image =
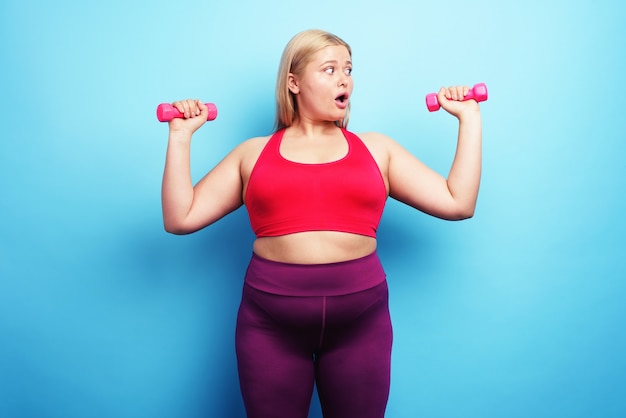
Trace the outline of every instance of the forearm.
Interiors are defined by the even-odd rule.
[[[190,211],[193,201],[193,197],[194,193],[190,170],[190,146],[191,134],[171,132],[169,137],[162,186],[162,207],[164,226],[167,231],[175,233],[180,230],[180,226],[184,221]]]
[[[473,216],[477,200],[480,182],[482,163],[482,126],[480,112],[479,110],[471,110],[459,116],[459,125],[457,149],[455,156],[447,181],[448,188],[454,200],[457,204],[460,218],[467,218]]]

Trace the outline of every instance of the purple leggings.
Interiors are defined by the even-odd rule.
[[[316,383],[324,418],[383,418],[389,394],[392,332],[388,306],[387,282],[377,254],[373,254],[356,260],[322,265],[295,265],[266,260],[254,255],[248,268],[237,320],[236,347],[241,390],[248,418],[307,418],[314,386]]]

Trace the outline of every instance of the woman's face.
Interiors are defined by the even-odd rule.
[[[346,47],[338,45],[325,47],[315,53],[300,75],[290,74],[289,83],[290,90],[295,94],[298,105],[298,111],[300,119],[316,121],[335,121],[343,119],[346,115],[349,101],[353,88],[353,81],[351,76],[352,66],[351,57]]]

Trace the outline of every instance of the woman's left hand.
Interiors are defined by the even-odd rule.
[[[449,87],[442,87],[437,94],[438,101],[442,108],[452,115],[460,119],[463,113],[468,111],[473,112],[479,111],[479,104],[474,100],[463,100],[470,90],[470,86],[453,86]]]

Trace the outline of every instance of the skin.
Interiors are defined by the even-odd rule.
[[[389,196],[433,216],[448,220],[459,220],[472,217],[476,206],[481,172],[482,125],[478,103],[473,100],[460,101],[470,91],[468,86],[440,88],[437,98],[443,109],[459,120],[459,126],[456,153],[447,179],[433,171],[392,139],[380,133],[358,133],[380,168]],[[201,100],[190,99],[172,103],[186,117],[172,120],[169,124],[169,135],[162,189],[163,216],[165,229],[173,234],[187,234],[206,227],[242,205],[251,171],[270,136],[249,139],[235,148],[194,186],[190,174],[190,144],[193,133],[206,122],[208,110]],[[290,74],[288,81],[291,92],[296,95],[298,114],[294,123],[286,129],[280,151],[289,160],[306,163],[323,163],[337,160],[346,155],[348,148],[345,138],[334,122],[343,118],[346,112],[345,104],[334,100],[341,94],[351,95],[353,86],[351,57],[344,46],[330,46],[317,51],[301,75]],[[254,242],[253,251],[263,258],[283,262],[305,264],[334,262],[358,258],[374,252],[377,239],[349,233],[329,231],[310,231],[275,237],[261,237]]]

